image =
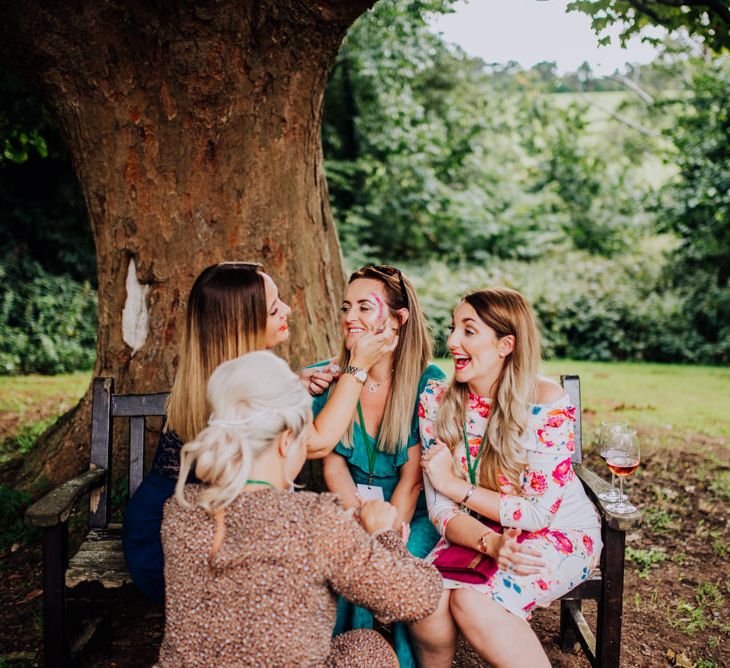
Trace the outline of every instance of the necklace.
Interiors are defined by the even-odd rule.
[[[384,383],[392,378],[392,374],[387,377],[379,381],[373,381],[368,383],[367,386],[368,392],[375,393],[380,386]]]

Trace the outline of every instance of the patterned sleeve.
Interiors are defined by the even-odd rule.
[[[435,441],[435,423],[438,410],[438,406],[446,385],[444,381],[433,380],[428,382],[420,398],[418,413],[421,442],[424,450],[432,446]],[[447,524],[455,517],[466,514],[459,505],[433,488],[427,475],[424,475],[424,489],[430,520],[441,535],[445,536]]]
[[[372,610],[376,617],[383,623],[401,620],[410,622],[417,621],[429,615],[436,609],[443,586],[441,576],[435,567],[411,555],[403,544],[400,535],[394,530],[388,530],[373,538],[334,501],[332,495],[320,495],[313,535],[318,555],[326,578],[333,590],[349,601]]]
[[[527,463],[522,486],[523,496],[502,494],[500,504],[500,522],[502,526],[518,528],[529,531],[537,531],[550,525],[562,502],[566,489],[575,476],[572,466],[571,459],[574,449],[575,407],[567,404],[566,398],[562,407],[557,406],[550,410],[536,405],[533,410],[534,414],[530,427],[535,433],[530,435],[532,445],[527,449]]]

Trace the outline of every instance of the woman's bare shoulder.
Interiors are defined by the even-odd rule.
[[[535,404],[549,404],[557,401],[565,395],[565,390],[560,384],[551,378],[543,377],[538,377],[536,384],[535,399]]]

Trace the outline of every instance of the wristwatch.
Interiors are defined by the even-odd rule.
[[[348,374],[352,375],[363,385],[366,381],[368,376],[367,372],[363,369],[354,366],[348,365],[342,371],[343,374]]]

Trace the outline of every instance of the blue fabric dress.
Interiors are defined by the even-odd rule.
[[[414,406],[408,443],[402,445],[395,454],[378,452],[376,457],[372,484],[382,488],[385,500],[389,501],[399,480],[399,468],[408,461],[408,448],[420,446],[418,411],[418,400],[429,379],[445,379],[444,373],[435,365],[428,365],[421,377],[417,393],[414,397]],[[424,492],[420,493],[410,526],[411,530],[407,548],[414,555],[423,559],[433,548],[441,537],[429,521]],[[340,442],[333,450],[347,460],[349,471],[355,484],[368,484],[370,468],[364,439],[367,438],[372,448],[375,444],[375,437],[363,432],[358,421],[354,420],[353,447],[348,449]],[[337,619],[333,635],[337,635],[353,629],[373,628],[374,618],[369,610],[355,605],[340,597],[338,601]],[[393,623],[392,628],[394,647],[402,668],[415,668],[417,665],[405,623]],[[313,399],[312,409],[315,416],[321,411],[327,400],[327,392]],[[325,365],[329,362],[323,362],[313,366]]]
[[[164,563],[160,532],[164,505],[167,499],[174,493],[180,466],[180,450],[183,443],[174,431],[162,431],[152,468],[131,499],[125,511],[122,533],[123,549],[129,572],[134,582],[146,595],[160,604],[164,604]],[[195,481],[194,476],[190,476],[189,481]]]

